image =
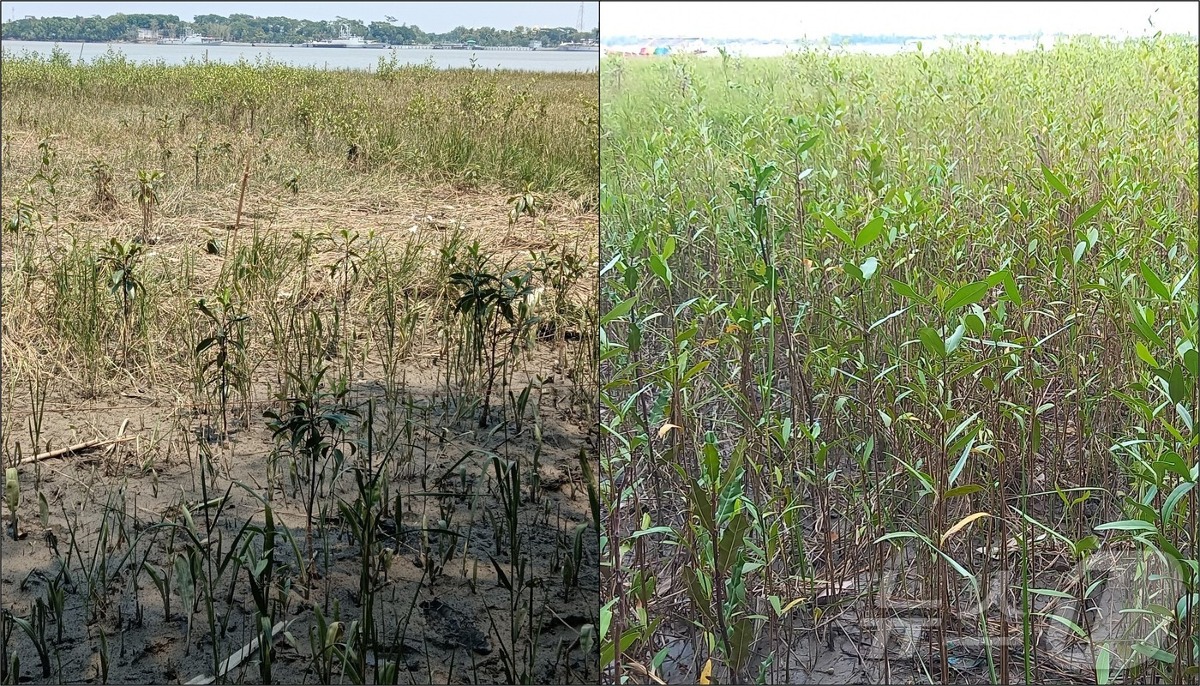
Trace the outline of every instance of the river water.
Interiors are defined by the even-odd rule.
[[[269,56],[273,61],[300,67],[323,69],[347,69],[376,70],[380,57],[390,58],[393,50],[379,49],[354,49],[235,45],[195,46],[119,43],[61,43],[0,40],[0,48],[19,54],[27,50],[49,55],[56,44],[74,58],[89,61],[111,48],[135,62],[154,62],[161,60],[167,64],[178,65],[190,59],[233,63],[242,58],[253,63],[257,58]],[[445,69],[470,67],[473,59],[479,68],[519,70],[541,72],[582,72],[598,70],[599,53],[549,50],[436,50],[425,48],[398,48],[394,51],[400,63],[419,64],[431,60],[434,67]]]

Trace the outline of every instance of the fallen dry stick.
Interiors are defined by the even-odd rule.
[[[63,456],[68,454],[81,452],[135,440],[136,437],[121,437],[113,439],[99,439],[81,443],[71,446],[23,458],[15,462],[13,466],[31,463]]]
[[[663,686],[667,683],[653,673],[645,666],[635,660],[628,660],[627,665],[634,668],[634,670],[639,672],[644,676],[652,680],[656,684]]]
[[[255,638],[248,644],[225,660],[222,664],[219,673],[216,677],[204,675],[193,678],[185,683],[189,685],[200,685],[211,684],[218,678],[224,676],[232,670],[237,668],[244,660],[258,650],[259,644],[259,639]],[[278,633],[291,624],[293,620],[286,622],[279,622],[272,628],[271,637],[273,642]]]

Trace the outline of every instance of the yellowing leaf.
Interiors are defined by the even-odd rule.
[[[706,661],[706,662],[699,676],[699,684],[704,685],[711,684],[712,662],[711,658]]]
[[[662,426],[657,432],[658,438],[662,438],[672,429],[682,429],[677,425],[667,423]]]
[[[940,543],[944,544],[951,536],[969,525],[976,520],[981,518],[991,516],[986,512],[978,512],[965,517],[945,532],[941,538]]]
[[[780,612],[780,616],[786,615],[790,611],[808,599],[807,597],[800,597],[793,600],[783,607]]]

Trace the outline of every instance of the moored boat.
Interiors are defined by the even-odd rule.
[[[589,43],[567,42],[559,45],[556,49],[560,51],[599,51],[600,47],[599,44]]]
[[[199,35],[189,28],[183,37],[169,38],[161,38],[157,40],[157,44],[162,45],[221,45],[224,41],[218,38]]]
[[[305,47],[324,48],[374,48],[381,49],[387,47],[383,44],[374,40],[367,40],[360,36],[353,36],[346,25],[342,25],[341,30],[341,35],[336,39],[318,40],[309,42],[304,44]]]

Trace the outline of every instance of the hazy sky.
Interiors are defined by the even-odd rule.
[[[395,17],[400,23],[415,25],[428,32],[446,32],[458,26],[510,29],[518,25],[550,27],[577,26],[579,2],[255,2],[60,2],[14,1],[3,3],[3,19],[52,16],[66,17],[142,13],[178,15],[183,21],[191,21],[195,14],[218,14],[224,16],[240,13],[256,16],[284,16],[295,19],[332,20],[338,16],[370,22],[383,21],[385,16]],[[599,2],[584,2],[584,30],[593,30],[599,23]]]
[[[602,5],[601,35],[613,36],[784,39],[824,37],[832,33],[923,35],[955,33],[967,34],[1088,33],[1094,34],[1141,35],[1144,30],[1197,34],[1200,17],[1200,3],[1192,2],[732,2],[624,2],[605,0]],[[1155,27],[1151,28],[1146,19],[1152,15]]]

